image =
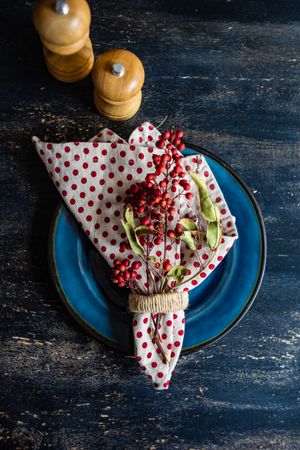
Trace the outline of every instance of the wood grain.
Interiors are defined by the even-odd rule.
[[[93,67],[94,59],[92,44],[89,37],[82,49],[75,53],[70,55],[60,55],[52,52],[45,47],[44,48],[44,55],[47,67],[51,75],[55,77],[57,80],[69,83],[80,81],[86,77],[91,71]]]
[[[44,47],[43,51],[46,64],[51,75],[58,80],[68,83],[78,82],[85,78],[92,70],[94,61],[94,55],[91,41],[89,37],[89,30],[91,19],[90,8],[85,0],[68,0],[69,13],[65,15],[57,13],[54,8],[54,4],[53,0],[40,0],[35,2],[33,10],[33,22],[42,42]]]
[[[128,50],[119,49],[115,49],[103,53],[96,59],[93,70],[92,76],[94,87],[94,102],[96,107],[100,114],[106,118],[113,120],[127,120],[132,117],[138,110],[140,106],[142,98],[141,90],[144,83],[145,75],[143,64],[137,56]],[[114,75],[112,71],[113,64],[122,64],[125,73],[121,76]]]
[[[36,28],[45,47],[50,51],[60,55],[68,55],[76,53],[83,47],[89,36],[89,31],[91,19],[91,15],[89,7],[85,0],[68,0],[69,11],[67,15],[57,13],[54,8],[54,4],[53,0],[37,0],[33,9],[33,21]]]
[[[296,1],[231,0],[173,1],[91,1],[92,19],[91,36],[96,55],[112,48],[127,48],[140,56],[147,75],[143,91],[143,104],[135,117],[125,123],[111,123],[98,116],[93,104],[93,87],[90,77],[74,85],[61,84],[50,76],[44,64],[41,45],[31,22],[32,1],[2,3],[1,50],[2,58],[0,119],[1,147],[1,276],[2,284],[0,308],[0,448],[13,449],[97,450],[102,449],[239,449],[298,450],[300,441],[299,376],[299,270],[299,211],[300,27],[300,4]],[[176,126],[186,131],[186,139],[214,151],[232,165],[253,190],[265,219],[269,243],[267,270],[262,288],[249,313],[233,331],[211,347],[184,356],[180,359],[169,392],[154,392],[148,385],[134,362],[103,346],[86,335],[69,316],[50,283],[46,250],[49,225],[59,197],[31,144],[32,134],[51,140],[88,139],[104,126],[109,126],[126,138],[132,128],[149,118],[156,126],[166,117],[165,128]]]

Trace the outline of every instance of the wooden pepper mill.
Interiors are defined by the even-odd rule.
[[[34,24],[44,46],[44,55],[49,72],[58,80],[66,82],[75,82],[80,80],[87,76],[92,69],[94,61],[94,56],[91,42],[89,36],[89,31],[91,19],[90,8],[85,0],[38,0],[34,8],[33,15]]]
[[[120,121],[129,119],[137,112],[140,106],[142,97],[141,89],[143,85],[145,76],[143,64],[138,57],[129,51],[120,49],[116,49],[104,53],[97,58],[93,70],[92,75],[94,86],[94,99],[95,105],[100,114],[112,120]]]

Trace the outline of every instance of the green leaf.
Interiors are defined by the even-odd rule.
[[[187,270],[185,266],[178,265],[173,267],[172,268],[167,274],[168,277],[172,277],[174,276],[181,277],[185,275],[186,275]]]
[[[215,212],[217,220],[218,222],[220,218],[220,212],[218,207],[214,204]]]
[[[199,194],[201,211],[204,218],[206,220],[209,222],[214,222],[219,218],[217,218],[215,206],[209,196],[208,191],[206,185],[199,175],[191,171],[189,173],[191,177],[196,185],[198,189]]]
[[[186,275],[187,271],[186,267],[178,265],[178,266],[171,267],[173,268],[167,273],[167,277],[172,277],[176,283],[179,283],[185,275]]]
[[[183,218],[179,220],[180,223],[184,229],[192,231],[197,231],[197,224],[190,219],[186,218]]]
[[[146,226],[140,226],[136,227],[134,231],[135,231],[135,232],[138,236],[144,234],[150,234],[154,235],[156,232],[150,228]]]
[[[133,210],[132,206],[129,204],[125,207],[124,217],[127,223],[131,225],[134,229],[135,226]]]
[[[215,250],[218,246],[220,242],[222,236],[222,232],[221,227],[219,222],[212,222],[208,224],[208,225],[206,233],[206,239],[207,243],[211,250]]]
[[[184,231],[183,234],[180,235],[179,239],[186,243],[191,250],[196,250],[196,246],[195,241],[190,231]]]
[[[135,253],[141,256],[144,256],[144,251],[142,247],[139,242],[137,235],[136,235],[133,227],[127,222],[126,222],[122,219],[121,221],[127,236],[130,246],[134,253]]]
[[[154,256],[150,256],[150,258],[149,258],[152,263],[154,264],[157,260],[158,259]]]

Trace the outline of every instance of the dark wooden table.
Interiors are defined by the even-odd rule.
[[[31,22],[32,1],[15,0],[1,5],[1,185],[1,271],[2,289],[0,309],[0,449],[26,449],[53,448],[57,450],[142,449],[300,449],[299,371],[299,233],[300,47],[300,3],[296,0],[236,0],[168,1],[130,0],[121,2],[114,0],[91,1],[92,17],[91,35],[96,55],[113,47],[127,48],[137,53],[145,64],[146,78],[142,108],[133,119],[124,123],[109,123],[96,114],[92,100],[91,77],[77,84],[67,85],[55,81],[46,71],[39,41]],[[32,134],[51,140],[88,139],[104,126],[109,126],[125,137],[138,124],[147,119],[158,125],[167,114],[166,127],[176,126],[185,129],[187,140],[214,151],[232,165],[254,192],[265,219],[269,245],[266,275],[260,292],[249,313],[237,327],[220,341],[204,349],[181,357],[168,392],[156,392],[150,388],[134,362],[107,348],[87,335],[68,314],[51,284],[47,264],[47,239],[50,222],[59,197],[31,143]]]

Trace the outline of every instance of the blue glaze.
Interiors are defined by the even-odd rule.
[[[210,343],[225,333],[239,320],[253,300],[261,280],[264,268],[265,248],[264,229],[257,208],[247,190],[233,173],[210,153],[206,158],[223,192],[231,212],[236,216],[239,238],[225,259],[202,284],[190,292],[190,306],[186,313],[186,329],[183,347],[185,350]],[[97,336],[110,344],[127,352],[132,352],[131,316],[126,310],[128,291],[118,289],[109,281],[110,269],[77,225],[73,217],[65,207],[60,207],[51,231],[50,260],[54,281],[63,299],[79,321]],[[188,149],[184,154],[197,154],[195,150]]]

